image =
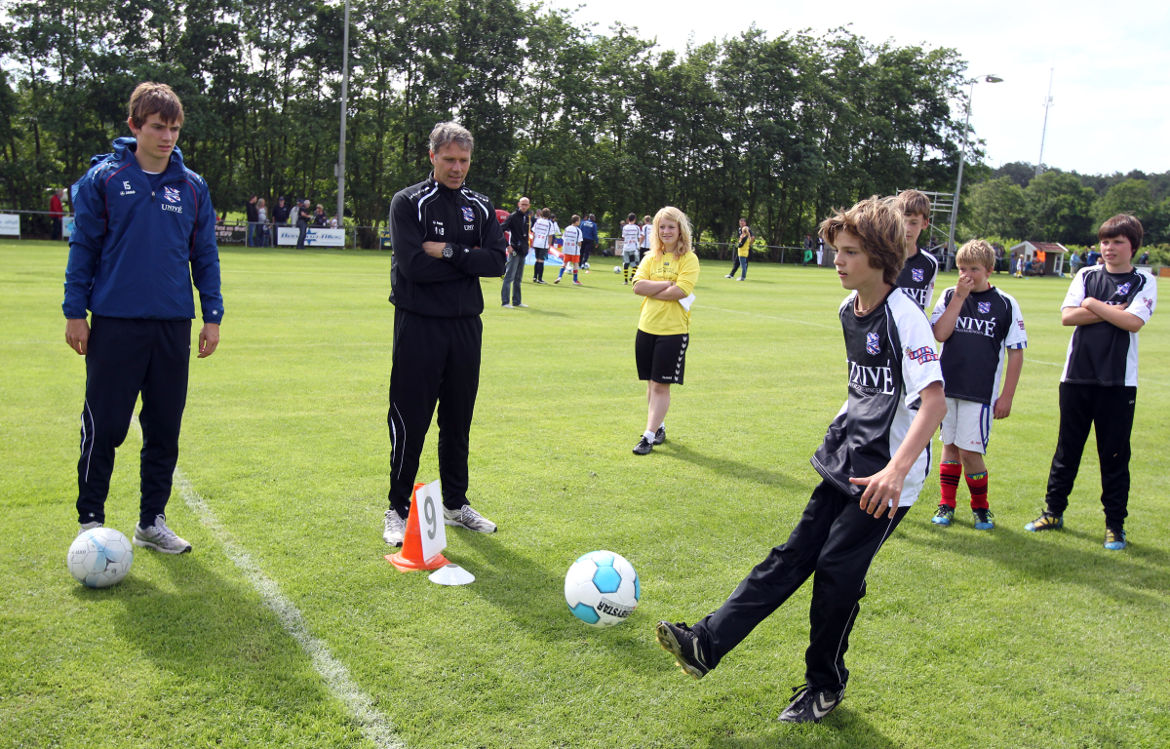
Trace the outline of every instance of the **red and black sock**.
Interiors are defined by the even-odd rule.
[[[957,489],[962,471],[961,463],[956,461],[944,460],[940,464],[939,469],[941,496],[940,504],[952,508],[956,508],[956,499]]]
[[[987,497],[988,491],[988,471],[966,475],[966,482],[970,492],[972,509],[987,509],[989,506]]]

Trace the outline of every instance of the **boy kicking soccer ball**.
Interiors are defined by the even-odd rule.
[[[813,579],[805,678],[778,719],[795,723],[818,722],[841,703],[849,674],[843,659],[865,587],[865,577],[873,558],[916,499],[929,468],[928,444],[945,411],[941,369],[928,322],[913,300],[894,285],[904,257],[903,209],[893,200],[874,197],[822,222],[819,234],[838,251],[834,263],[843,287],[851,292],[838,309],[847,355],[848,397],[811,461],[822,478],[786,543],[772,549],[719,608],[692,627],[662,621],[657,624],[656,638],[687,674],[700,679],[809,578]]]
[[[943,448],[940,466],[941,501],[931,523],[948,527],[953,521],[959,477],[965,473],[976,530],[990,530],[995,526],[988,502],[988,474],[984,459],[991,429],[992,418],[1001,419],[1010,415],[1014,394],[1019,381],[1027,339],[1022,316],[1015,299],[988,283],[995,261],[994,249],[984,240],[973,240],[961,246],[955,258],[960,274],[957,285],[943,291],[930,319],[936,339],[944,343],[941,356],[941,363],[946,385],[946,410],[941,429]],[[1003,390],[998,391],[1002,374]]]

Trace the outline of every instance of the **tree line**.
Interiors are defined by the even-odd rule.
[[[754,26],[733,37],[669,51],[619,22],[604,31],[575,23],[571,13],[513,0],[351,0],[346,150],[346,216],[359,226],[376,228],[360,235],[363,245],[373,247],[393,193],[427,174],[427,135],[435,122],[454,118],[472,130],[477,142],[469,184],[506,208],[521,194],[561,212],[596,213],[603,230],[616,234],[620,218],[673,203],[691,216],[697,235],[727,241],[744,215],[768,245],[796,244],[832,208],[904,188],[952,191],[962,126],[965,63],[955,50],[872,42],[843,28],[816,37],[804,31],[770,36]],[[1,0],[10,23],[0,33],[0,203],[13,208],[44,208],[48,189],[73,183],[125,128],[126,100],[137,81],[154,80],[170,83],[184,100],[186,119],[180,143],[186,162],[208,180],[218,210],[238,210],[249,195],[305,197],[335,206],[344,4],[335,0],[299,4],[266,0],[126,0],[113,6],[103,0]],[[972,229],[996,226],[1004,210],[967,211],[963,214]],[[968,160],[978,161],[979,147],[969,136]]]

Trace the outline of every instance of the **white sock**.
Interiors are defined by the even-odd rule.
[[[644,432],[643,437],[648,441],[653,441],[655,437],[655,432],[647,430],[649,431]]]

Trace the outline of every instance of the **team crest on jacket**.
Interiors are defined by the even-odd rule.
[[[867,332],[866,337],[866,352],[870,355],[877,355],[881,352],[879,335],[875,332]]]
[[[919,283],[923,281],[924,277],[924,270],[917,268],[911,269],[911,274],[913,281]]]
[[[462,206],[461,209],[464,220],[469,222],[474,220],[474,214],[472,208],[469,206]]]
[[[181,202],[181,195],[179,189],[175,188],[176,187],[164,186],[163,198],[170,203],[177,203]]]
[[[990,312],[991,308],[991,303],[988,301],[981,301],[977,303],[978,312],[981,314],[986,314]]]

